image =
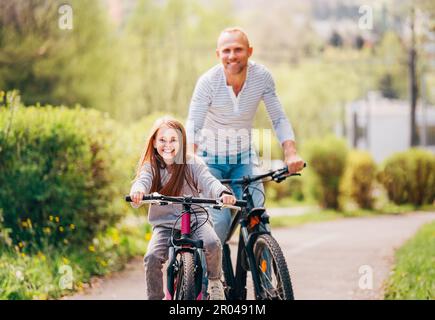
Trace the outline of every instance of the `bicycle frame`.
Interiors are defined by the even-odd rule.
[[[191,238],[191,216],[194,212],[191,205],[213,205],[214,208],[220,209],[225,207],[239,210],[246,205],[246,201],[238,201],[233,205],[223,204],[214,199],[187,197],[173,197],[161,195],[157,193],[149,195],[144,195],[142,200],[151,203],[157,203],[161,205],[166,205],[172,203],[177,203],[182,205],[181,222],[181,234],[180,238],[176,238],[173,232],[168,241],[169,252],[168,255],[167,282],[167,286],[165,294],[167,300],[174,300],[174,295],[176,288],[175,278],[178,274],[180,270],[179,260],[177,258],[179,254],[188,253],[193,254],[194,272],[198,275],[194,277],[194,295],[198,301],[202,299],[202,282],[203,270],[200,253],[203,248],[203,240],[195,240]],[[126,201],[131,202],[132,200],[130,196],[125,196]],[[174,224],[174,228],[177,221]]]
[[[255,263],[254,251],[254,245],[257,238],[263,234],[271,234],[271,230],[269,224],[269,217],[264,207],[255,207],[252,195],[249,189],[251,182],[263,180],[263,178],[269,177],[273,180],[279,182],[283,181],[286,177],[282,176],[288,169],[284,168],[271,173],[256,176],[253,178],[247,176],[240,179],[224,179],[220,181],[223,183],[234,183],[236,180],[243,187],[243,194],[242,199],[247,201],[247,206],[237,213],[232,220],[229,232],[223,246],[223,262],[224,276],[228,287],[227,294],[227,299],[232,300],[246,299],[247,288],[246,290],[247,271],[250,270],[253,279],[255,296],[256,299],[265,299],[263,292],[259,287],[260,279]],[[237,252],[236,269],[234,274],[231,257],[231,251],[228,242],[236,230],[240,224],[240,232]],[[299,175],[301,175],[296,173],[287,176]],[[265,228],[262,232],[260,227]],[[255,225],[259,227],[254,229]]]
[[[175,277],[179,270],[177,255],[184,252],[190,252],[194,254],[195,270],[200,275],[197,282],[195,285],[197,295],[196,300],[202,300],[202,276],[203,272],[199,251],[203,249],[203,240],[193,240],[191,237],[191,213],[192,209],[190,204],[183,204],[183,211],[181,217],[181,237],[178,239],[173,236],[169,239],[169,251],[168,260],[169,262],[167,270],[167,277],[166,300],[173,300],[175,288],[174,285],[175,281]]]
[[[268,228],[269,218],[264,208],[255,208],[253,202],[252,196],[248,187],[248,185],[243,185],[245,192],[242,199],[247,201],[248,207],[244,208],[235,215],[231,224],[230,230],[223,246],[223,263],[225,271],[224,274],[227,284],[230,287],[228,297],[231,300],[245,299],[246,295],[246,282],[248,266],[245,265],[247,261],[253,278],[254,288],[256,299],[262,299],[261,292],[259,285],[260,282],[259,275],[255,266],[255,262],[253,248],[256,238],[262,234],[270,234],[270,229]],[[239,244],[237,249],[236,272],[234,275],[231,257],[231,253],[228,242],[236,230],[239,224],[240,226]],[[250,219],[257,219],[265,226],[266,231],[248,231]]]

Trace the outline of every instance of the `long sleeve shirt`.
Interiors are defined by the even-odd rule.
[[[294,133],[275,91],[275,83],[269,71],[262,65],[249,60],[246,80],[239,94],[235,96],[232,87],[227,85],[223,67],[221,64],[212,68],[200,77],[197,83],[191,100],[186,127],[189,143],[194,143],[198,145],[200,151],[204,151],[214,156],[234,155],[252,151],[252,128],[253,120],[259,104],[263,100],[276,135],[280,142],[288,140],[295,140]]]
[[[194,182],[199,190],[193,190],[185,180],[182,190],[181,195],[186,196],[201,197],[217,199],[225,192],[232,194],[223,184],[210,173],[207,167],[201,159],[196,156],[193,162],[187,164]],[[154,226],[173,227],[175,222],[180,216],[182,209],[182,205],[176,204],[166,205],[162,206],[151,204],[149,208],[148,217],[149,223]],[[150,163],[145,163],[141,170],[139,175],[132,185],[130,193],[137,192],[142,192],[146,194],[150,193],[153,179],[153,175]],[[169,180],[171,175],[166,168],[164,169],[159,169],[161,178],[162,185],[165,185]],[[198,223],[202,223],[205,219],[207,215],[203,210],[199,210],[197,206],[192,206],[195,210]],[[175,228],[180,229],[180,219]],[[196,222],[193,215],[190,221]],[[137,208],[138,206],[132,203],[132,206]]]

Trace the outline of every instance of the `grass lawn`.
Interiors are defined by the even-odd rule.
[[[416,235],[401,247],[396,253],[396,264],[390,277],[386,283],[385,299],[428,299],[433,300],[435,298],[435,223],[434,221],[423,226]]]
[[[38,252],[31,255],[25,253],[17,246],[0,246],[0,300],[33,299],[41,300],[54,299],[80,291],[86,287],[92,276],[102,276],[114,271],[118,271],[122,269],[130,258],[144,254],[151,234],[150,226],[146,224],[133,226],[129,225],[121,225],[116,228],[111,228],[95,238],[92,244],[81,247],[73,247],[66,245],[61,248],[45,248]]]

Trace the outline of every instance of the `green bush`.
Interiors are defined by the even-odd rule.
[[[3,226],[10,230],[10,239],[23,251],[37,249],[42,247],[87,242],[100,231],[118,221],[121,212],[113,209],[111,205],[120,193],[119,187],[113,182],[118,181],[115,169],[116,159],[121,155],[116,153],[115,132],[115,124],[98,111],[78,108],[73,109],[48,107],[27,107],[12,105],[0,106],[0,207],[3,212]]]
[[[379,181],[383,184],[391,201],[397,204],[411,203],[416,206],[432,203],[435,199],[435,157],[431,152],[418,149],[411,149],[407,151],[395,154],[386,160],[381,171],[378,176]]]
[[[372,157],[368,152],[354,151],[349,153],[344,174],[340,188],[342,194],[356,202],[360,208],[367,209],[373,209],[373,199],[372,197],[373,185],[376,174],[376,165]]]
[[[345,141],[332,136],[325,137],[327,138],[313,140],[306,142],[303,147],[303,156],[306,160],[308,164],[307,171],[311,171],[315,173],[312,179],[308,179],[313,187],[313,192],[315,197],[320,200],[321,205],[325,208],[339,209],[339,186],[345,167],[346,159],[348,150]]]
[[[284,199],[289,198],[296,201],[301,201],[305,200],[303,190],[302,180],[297,177],[293,177],[285,180],[280,183],[270,182],[264,184],[266,195],[266,200],[278,201]]]

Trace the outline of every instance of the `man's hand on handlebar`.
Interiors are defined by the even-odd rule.
[[[304,161],[301,157],[296,154],[286,157],[285,162],[285,163],[288,168],[289,175],[290,174],[296,173],[300,171],[304,168]]]

